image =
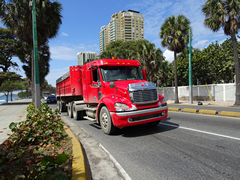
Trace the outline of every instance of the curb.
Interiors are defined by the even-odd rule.
[[[179,112],[194,113],[198,113],[210,115],[228,116],[229,117],[236,117],[240,118],[240,112],[222,111],[218,112],[219,111],[213,110],[209,110],[203,109],[197,110],[199,109],[183,108],[181,111],[181,108],[171,107],[169,107],[168,110],[171,111]]]
[[[214,115],[218,114],[218,112],[214,110],[208,110],[202,109],[198,111],[200,112],[199,113],[203,114]]]
[[[168,107],[168,110],[171,111],[180,111],[180,108],[172,107]]]
[[[87,170],[85,164],[84,154],[83,153],[82,148],[78,140],[73,134],[71,130],[65,125],[64,124],[64,128],[67,134],[72,138],[73,152],[72,170],[72,180],[84,180],[89,179],[89,174],[88,176]]]
[[[183,108],[182,112],[194,113],[198,113],[198,109],[193,109],[187,108]]]
[[[239,117],[240,119],[240,113],[238,112],[233,112],[225,111],[221,111],[219,115],[222,116],[226,116],[235,117]]]

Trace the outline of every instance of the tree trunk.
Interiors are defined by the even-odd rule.
[[[235,105],[240,105],[240,71],[239,60],[237,46],[237,40],[235,34],[234,34],[232,35],[231,36],[233,45],[234,59],[235,63],[235,67],[236,83],[235,81],[236,85],[236,96]]]
[[[6,103],[8,103],[8,97],[9,93],[8,91],[6,95],[5,93],[6,99]]]
[[[177,71],[177,64],[176,53],[174,50],[174,63],[175,77],[175,103],[179,103],[178,94],[178,86]]]
[[[11,101],[13,101],[12,98],[12,91],[11,94]]]
[[[32,57],[31,62],[32,60],[31,67],[31,74],[32,88],[32,102],[35,103],[35,81],[34,76],[35,78],[34,73],[34,49],[32,49]]]

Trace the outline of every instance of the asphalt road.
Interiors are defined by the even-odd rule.
[[[94,137],[97,141],[101,143],[117,161],[133,180],[185,179],[236,179],[240,179],[240,118],[234,118],[195,114],[191,114],[179,112],[169,112],[169,118],[154,128],[149,128],[144,125],[126,128],[119,131],[116,135],[112,136],[105,135],[99,126],[87,120],[75,121],[71,119],[74,123],[82,128]],[[64,117],[67,114],[63,113]]]

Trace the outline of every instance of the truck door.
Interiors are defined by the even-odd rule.
[[[89,98],[90,103],[98,103],[101,98],[101,82],[99,74],[99,69],[97,68],[93,68],[92,71],[92,83],[90,84],[90,88],[88,89],[92,92],[88,92],[92,95],[89,96]]]

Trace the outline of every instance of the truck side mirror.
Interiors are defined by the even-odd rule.
[[[91,71],[89,70],[87,70],[86,75],[86,82],[87,84],[91,84]]]
[[[147,80],[146,75],[146,70],[144,69],[142,70],[143,74],[143,79],[146,80]]]

